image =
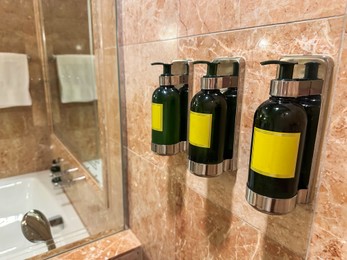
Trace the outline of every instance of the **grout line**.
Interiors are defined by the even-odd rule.
[[[345,14],[340,14],[342,15],[329,16],[317,18],[306,19],[286,22],[283,22],[268,24],[252,26],[247,26],[239,28],[230,29],[218,31],[196,34],[188,35],[173,37],[161,40],[160,39],[156,40],[152,40],[145,42],[141,42],[121,45],[120,47],[129,47],[138,45],[154,43],[165,42],[176,40],[180,40],[184,39],[197,37],[210,36],[225,33],[236,32],[250,30],[268,28],[279,26],[296,24],[326,20],[336,19],[340,18],[344,18]],[[346,10],[347,12],[347,7]]]

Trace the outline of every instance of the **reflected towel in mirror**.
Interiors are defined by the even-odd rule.
[[[92,101],[97,99],[96,90],[95,70],[94,63],[94,55],[69,54],[64,55],[56,55],[57,68],[60,87],[61,103],[83,102],[87,102]]]
[[[0,53],[0,108],[14,107],[19,106],[32,106],[32,100],[29,91],[29,78],[28,57],[26,54],[10,53]]]

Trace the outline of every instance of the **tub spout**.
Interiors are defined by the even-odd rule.
[[[25,236],[27,240],[34,243],[43,241],[46,243],[48,250],[51,250],[56,248],[56,247],[51,231],[49,222],[42,212],[39,211],[34,209],[28,212],[24,215],[21,223],[21,227],[23,235]]]

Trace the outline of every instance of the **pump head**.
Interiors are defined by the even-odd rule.
[[[305,72],[304,79],[309,80],[317,80],[318,78],[318,72],[320,63],[318,62],[309,62],[305,63]]]
[[[217,74],[218,64],[219,66],[220,62],[211,62],[207,61],[199,60],[192,63],[195,64],[207,64],[207,72],[205,76],[202,77],[206,78],[213,78],[218,77]]]
[[[279,74],[277,80],[289,80],[293,78],[293,76],[294,66],[298,63],[296,62],[290,62],[275,60],[270,60],[266,61],[260,62],[261,65],[268,65],[273,64],[280,65],[279,70]]]
[[[294,66],[298,63],[294,62],[291,62],[275,60],[268,60],[270,61],[266,61],[259,63],[262,65],[266,65],[273,64],[280,65],[279,69],[278,78],[276,79],[271,80],[270,89],[270,96],[285,97],[296,97],[300,96],[300,92],[301,90],[299,86],[299,81],[295,80],[293,80],[293,76]]]
[[[172,62],[171,64],[159,62],[153,62],[155,63],[151,63],[151,65],[162,65],[163,67],[163,74],[162,72],[161,76],[173,76],[172,72],[171,74],[171,70]]]

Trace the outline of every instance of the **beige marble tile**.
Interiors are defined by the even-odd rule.
[[[176,246],[176,259],[304,259],[272,240],[263,235],[255,228],[243,221],[227,210],[218,206],[209,200],[199,195],[188,188],[184,196],[183,209],[176,224],[177,235]]]
[[[132,46],[125,46],[121,48],[121,60],[124,65],[120,67],[121,74],[124,74],[124,81],[121,88],[125,91],[126,105],[126,124],[130,127],[127,127],[127,145],[130,150],[159,167],[166,167],[167,161],[172,159],[167,157],[156,155],[151,151],[151,106],[152,94],[159,84],[159,77],[163,69],[159,66],[151,66],[151,62],[159,61],[170,62],[177,57],[177,40],[164,42],[144,44]]]
[[[141,43],[176,38],[176,37],[218,32],[235,29],[240,29],[255,26],[263,26],[273,24],[284,23],[342,15],[344,14],[346,3],[342,0],[334,1],[327,6],[323,0],[288,1],[284,1],[274,4],[270,0],[263,1],[259,0],[255,1],[231,1],[227,0],[209,1],[192,1],[188,0],[170,1],[159,1],[153,2],[146,0],[118,1],[117,4],[119,30],[119,36],[121,40],[121,45]]]
[[[128,157],[128,196],[130,212],[129,220],[129,224],[131,228],[143,245],[145,259],[174,259],[175,249],[175,214],[172,214],[175,205],[173,205],[174,201],[171,200],[169,181],[170,177],[168,173],[159,169],[154,165],[144,160],[129,150]]]
[[[344,40],[343,48],[341,58],[338,69],[338,74],[336,86],[333,93],[332,108],[329,118],[330,123],[327,136],[326,150],[323,154],[324,162],[320,178],[320,187],[318,191],[316,213],[313,224],[313,232],[311,240],[311,245],[310,256],[313,257],[318,255],[327,259],[343,259],[347,257],[347,192],[347,164],[346,160],[347,148],[347,124],[346,119],[347,113],[346,102],[347,92],[345,87],[347,83],[347,69],[346,65],[347,59],[347,41]]]
[[[178,18],[177,13],[178,5],[178,1],[168,1],[160,0],[156,1],[144,0],[125,0],[121,1],[117,1],[118,23],[119,24],[118,28],[119,32],[118,35],[121,40],[120,44],[124,45],[149,42],[157,40],[162,40],[173,39],[177,37],[177,26]]]
[[[48,258],[57,260],[64,259],[68,260],[73,259],[112,259],[128,254],[133,256],[135,255],[130,252],[135,250],[137,254],[131,260],[141,260],[141,244],[135,235],[130,230],[126,230],[112,235],[109,234],[104,238],[95,241],[95,237],[89,240],[82,241],[81,247],[75,248],[78,244],[71,244],[69,248],[60,248],[54,250],[44,254],[31,258],[32,260],[37,259],[44,259]],[[68,249],[71,251],[63,252]],[[90,242],[89,243],[82,245],[86,242]]]

